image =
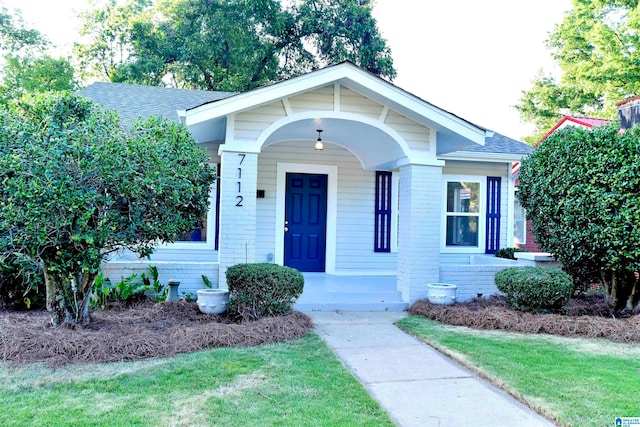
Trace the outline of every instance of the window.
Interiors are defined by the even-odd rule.
[[[481,183],[478,181],[446,181],[446,193],[445,234],[446,234],[445,243],[447,247],[479,247],[480,238],[481,200]]]
[[[220,195],[219,176],[220,165],[210,164],[210,166],[217,169],[218,177],[211,187],[210,198],[209,197],[210,207],[208,211],[201,220],[194,224],[194,230],[182,236],[174,243],[169,246],[174,249],[213,249],[217,250],[217,242],[219,219],[219,199]]]
[[[514,244],[518,244],[522,245],[526,244],[526,221],[524,209],[516,196],[514,203],[514,233],[513,238]]]

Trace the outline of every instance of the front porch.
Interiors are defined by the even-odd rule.
[[[305,284],[303,293],[295,305],[295,309],[303,312],[320,311],[405,311],[410,304],[402,301],[401,293],[397,289],[397,276],[350,276],[334,275],[323,273],[303,273]]]

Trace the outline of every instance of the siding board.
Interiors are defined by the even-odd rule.
[[[283,142],[266,147],[259,156],[258,171],[258,188],[265,190],[265,199],[258,199],[257,211],[256,260],[266,261],[268,254],[275,252],[275,238],[276,172],[278,162],[289,163],[323,164],[338,165],[338,181],[336,261],[336,272],[361,271],[394,271],[397,264],[396,253],[375,253],[373,249],[375,177],[375,171],[364,171],[356,157],[346,150],[331,144],[325,144],[325,151],[315,152],[309,142]]]

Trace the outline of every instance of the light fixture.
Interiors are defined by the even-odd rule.
[[[317,130],[318,134],[318,137],[314,147],[316,151],[322,151],[324,148],[323,142],[321,138],[321,133],[324,132],[320,129]]]

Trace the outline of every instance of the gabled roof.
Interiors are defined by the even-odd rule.
[[[97,82],[77,92],[82,95],[110,109],[117,111],[123,123],[128,124],[136,118],[158,115],[177,121],[181,120],[178,111],[195,110],[208,105],[220,105],[224,102],[233,102],[250,98],[255,102],[255,96],[261,97],[261,90],[275,87],[278,83],[240,94],[229,92],[180,89],[132,84]],[[416,105],[423,109],[431,109],[435,115],[440,115],[455,123],[473,130],[484,140],[484,146],[477,144],[459,153],[510,155],[519,155],[528,154],[532,147],[467,121],[401,89],[349,63],[345,63],[347,68],[358,70],[354,75],[358,77],[366,76],[366,80],[376,81],[376,88],[383,87],[385,94],[396,95],[409,99],[411,105]],[[349,85],[356,86],[371,95],[371,89],[361,81],[350,81]],[[292,81],[297,85],[300,80],[318,71],[279,83],[286,84]],[[409,117],[415,116],[415,112],[405,109],[404,113]],[[335,69],[336,65],[319,71]]]
[[[132,84],[97,82],[78,91],[79,94],[107,108],[117,111],[123,123],[129,124],[137,117],[146,117],[157,115],[176,121],[180,120],[178,113],[196,105],[225,98],[236,94],[231,92],[192,90]]]
[[[558,129],[563,126],[569,125],[580,126],[589,128],[593,127],[597,127],[609,124],[610,120],[598,118],[583,117],[569,116],[564,116],[561,120],[538,141],[538,144],[546,139]]]
[[[437,130],[442,141],[460,145],[461,140],[466,142],[461,146],[484,145],[485,136],[492,134],[488,130],[463,119],[420,98],[358,67],[350,62],[343,62],[315,71],[214,102],[210,102],[187,110],[186,125],[194,127],[196,134],[198,127],[205,126],[209,129],[216,128],[219,132],[223,127],[219,122],[228,116],[242,112],[332,84],[339,84],[384,105],[416,122]]]

